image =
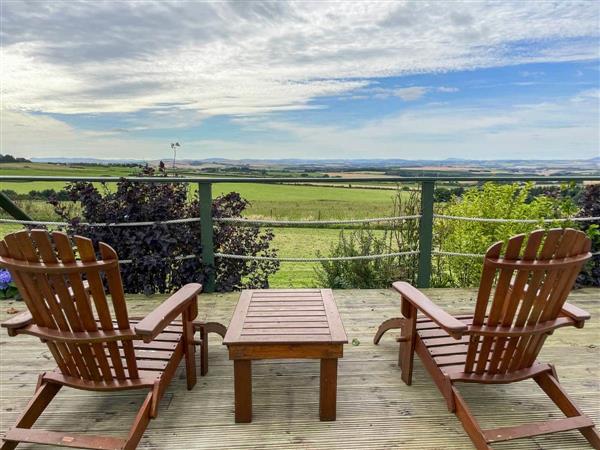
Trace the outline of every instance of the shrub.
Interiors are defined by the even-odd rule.
[[[162,221],[184,218],[198,217],[200,208],[198,198],[188,200],[188,186],[183,183],[143,183],[122,179],[117,184],[116,190],[110,191],[105,185],[102,192],[91,183],[81,182],[70,184],[66,189],[72,202],[81,202],[81,216],[72,217],[67,208],[56,200],[51,201],[59,216],[70,223],[69,232],[91,238],[95,243],[102,241],[114,247],[121,259],[133,261],[120,267],[126,293],[170,292],[189,282],[203,282],[210,270],[216,271],[216,289],[221,292],[244,288],[268,288],[268,277],[278,269],[278,263],[271,261],[254,261],[234,260],[218,258],[214,267],[204,267],[199,258],[178,260],[174,257],[201,254],[201,234],[199,222],[130,227],[85,227],[81,222],[110,223],[148,221]],[[256,256],[275,256],[275,250],[269,248],[274,234],[269,230],[262,232],[255,226],[242,227],[231,224],[214,222],[214,240],[215,252]],[[212,209],[213,217],[240,217],[249,203],[233,192],[214,199]],[[155,176],[155,170],[146,166],[140,175]]]
[[[539,228],[548,228],[560,226],[573,226],[573,223],[564,222],[544,223],[541,219],[557,218],[573,216],[580,210],[570,197],[554,197],[539,195],[532,199],[528,196],[534,184],[528,183],[524,185],[485,183],[482,187],[467,190],[460,199],[456,197],[440,210],[443,214],[457,216],[514,219],[540,219],[537,223],[498,222],[494,223],[457,220],[437,220],[434,225],[435,248],[450,252],[483,254],[493,242],[504,241],[515,234],[527,233]],[[481,271],[481,260],[476,258],[451,256],[438,259],[434,265],[436,272],[433,278],[434,285],[459,287],[474,286],[478,285]]]
[[[0,299],[9,299],[18,297],[18,290],[15,284],[9,271],[5,269],[0,269]]]
[[[577,280],[578,285],[591,286],[600,286],[600,220],[588,222],[579,222],[580,228],[588,234],[592,241],[592,253],[596,253],[586,265]],[[600,185],[596,184],[586,186],[581,195],[580,200],[581,210],[579,214],[580,217],[600,217]]]
[[[387,288],[394,280],[416,281],[417,255],[406,255],[368,260],[322,261],[316,271],[316,278],[321,285],[333,288]],[[415,250],[418,245],[418,220],[409,219],[386,223],[387,227],[381,230],[368,226],[355,230],[342,230],[339,235],[338,242],[331,247],[330,256],[335,257],[357,256],[401,252]],[[409,195],[398,190],[394,198],[393,216],[419,214],[419,194],[413,190]]]

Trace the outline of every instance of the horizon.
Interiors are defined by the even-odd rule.
[[[600,155],[600,2],[572,2],[368,3],[241,2],[195,3],[159,2],[105,3],[2,2],[2,123],[0,153],[29,158],[81,158],[139,160],[170,160],[170,142],[180,142],[178,160],[230,159],[381,160],[442,161],[452,159],[475,161],[535,160],[540,161],[590,160]]]
[[[449,162],[453,161],[466,162],[499,162],[516,161],[521,162],[525,161],[536,162],[566,162],[570,161],[577,162],[586,162],[600,159],[600,155],[589,158],[583,158],[565,159],[561,158],[531,159],[521,159],[517,158],[503,159],[470,159],[453,157],[441,159],[409,159],[393,157],[383,158],[330,158],[326,157],[320,158],[262,158],[258,157],[236,158],[213,157],[201,158],[197,159],[193,158],[179,158],[176,163],[187,162],[203,162],[224,160],[225,161],[321,161],[394,161],[417,162]],[[145,162],[162,161],[168,163],[172,161],[172,156],[168,156],[149,159],[125,158],[78,157],[46,156],[48,157],[33,157],[25,158],[37,162],[55,162],[51,160],[65,160],[65,162],[80,160],[115,161],[132,162]]]

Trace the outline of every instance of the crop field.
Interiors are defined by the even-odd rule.
[[[352,187],[316,186],[306,185],[229,183],[218,183],[213,185],[213,197],[233,191],[238,192],[251,203],[246,212],[247,217],[261,219],[270,218],[282,220],[320,220],[355,219],[387,216],[392,214],[394,190],[383,190]],[[323,255],[328,255],[331,244],[337,241],[340,229],[308,228],[285,228],[274,228],[275,238],[272,246],[278,249],[278,254],[283,257],[315,257],[318,251]],[[127,176],[135,173],[135,168],[115,166],[67,166],[37,163],[15,164],[0,165],[0,173],[4,175],[28,175],[73,176],[91,177],[96,176]],[[314,270],[318,263],[282,263],[281,268],[271,279],[271,286],[276,287],[304,287],[313,286],[315,282]],[[0,186],[0,190],[11,190],[24,195],[32,190],[54,189],[59,190],[66,184],[61,182],[3,182]],[[15,202],[31,216],[38,220],[58,220],[51,207],[43,201],[21,200]],[[0,224],[0,236],[19,229],[18,225]],[[191,185],[190,195],[194,195],[197,189],[197,185]],[[8,217],[5,213],[0,212],[0,217]]]

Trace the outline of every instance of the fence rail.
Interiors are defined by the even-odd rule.
[[[433,213],[435,182],[466,182],[479,183],[488,181],[499,182],[518,182],[531,181],[548,183],[567,182],[600,181],[600,175],[578,176],[458,176],[412,177],[322,178],[275,177],[271,178],[226,177],[88,177],[48,176],[0,176],[0,182],[31,182],[35,181],[115,183],[124,180],[151,183],[197,183],[199,191],[200,217],[156,222],[104,223],[82,223],[81,225],[93,227],[108,226],[120,227],[143,226],[151,226],[159,223],[168,224],[200,222],[202,251],[200,257],[203,263],[210,267],[214,266],[215,257],[239,259],[256,259],[275,260],[283,262],[312,262],[338,260],[372,259],[410,255],[418,256],[417,285],[422,288],[429,287],[431,274],[432,256],[483,257],[477,254],[435,251],[432,247],[434,219],[461,220],[488,222],[510,222],[539,223],[541,220],[465,217],[439,215]],[[421,213],[417,215],[363,219],[304,221],[254,220],[239,218],[212,218],[212,184],[221,183],[307,184],[318,184],[370,182],[403,183],[419,183],[421,187]],[[275,225],[337,224],[388,222],[419,219],[419,243],[418,250],[377,255],[367,255],[348,257],[318,258],[286,258],[223,254],[214,252],[213,227],[214,222],[227,222],[241,224]],[[63,222],[35,221],[10,200],[7,196],[0,192],[0,206],[15,219],[0,219],[3,223],[17,223],[25,225],[53,225],[68,226]],[[541,222],[600,220],[600,216],[581,218],[545,219]],[[214,271],[211,271],[205,287],[206,291],[212,292],[215,286]],[[192,259],[199,255],[175,256],[175,259]],[[122,260],[124,264],[132,263],[132,260]]]

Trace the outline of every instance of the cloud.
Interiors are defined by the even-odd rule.
[[[426,93],[428,89],[424,87],[410,87],[406,88],[401,88],[394,90],[394,95],[400,98],[405,101],[413,101],[418,99],[422,97]]]
[[[421,73],[433,73],[534,62],[585,60],[598,58],[598,2],[453,2],[440,9],[424,2],[393,3],[369,2],[225,2],[203,3],[166,1],[122,2],[88,2],[4,2],[2,18],[2,80],[3,108],[14,111],[71,114],[129,114],[145,110],[193,111],[196,122],[213,115],[247,115],[316,108],[319,98],[347,94],[372,84],[375,78]],[[402,88],[397,95],[408,102],[424,95],[423,87]]]
[[[233,118],[237,128],[235,137],[220,138],[215,137],[184,140],[181,152],[181,158],[197,159],[217,156],[235,158],[245,155],[255,158],[325,158],[379,158],[435,159],[453,157],[480,159],[563,159],[590,158],[597,155],[600,115],[598,107],[598,90],[585,90],[572,97],[553,102],[543,102],[499,107],[495,108],[439,105],[425,105],[359,124],[311,125],[279,120],[274,115],[257,115]],[[149,139],[132,139],[116,135],[78,131],[60,121],[43,116],[21,112],[4,115],[3,122],[2,147],[19,156],[30,156],[34,150],[37,156],[73,156],[92,155],[104,157],[156,159],[169,154],[168,144]]]
[[[454,87],[441,86],[436,89],[438,92],[447,93],[454,93],[459,91],[459,89],[455,87]]]

